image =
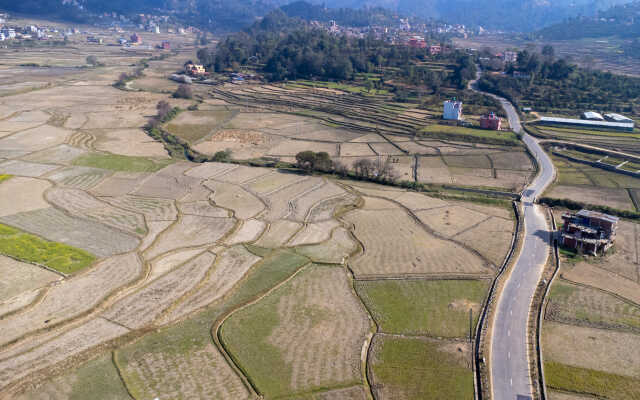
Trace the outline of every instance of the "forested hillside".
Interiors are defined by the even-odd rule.
[[[595,17],[580,17],[569,19],[563,22],[548,27],[539,31],[539,35],[545,39],[560,40],[605,37],[618,36],[616,37],[636,39],[640,37],[640,0],[628,4],[616,6],[604,11],[599,12]]]
[[[229,70],[237,70],[243,66],[249,66],[263,72],[267,78],[274,81],[317,78],[339,80],[353,80],[355,73],[373,73],[382,74],[382,80],[405,81],[409,83],[425,85],[435,90],[442,84],[464,87],[467,81],[475,77],[475,65],[470,57],[458,52],[452,52],[445,56],[438,56],[437,61],[444,67],[437,71],[424,65],[423,61],[436,59],[428,55],[427,49],[414,49],[403,46],[394,46],[371,37],[360,39],[332,35],[322,30],[314,29],[301,19],[289,18],[280,10],[276,10],[245,31],[229,37],[219,43],[215,51],[204,49],[199,52],[199,59],[211,70],[218,72]]]

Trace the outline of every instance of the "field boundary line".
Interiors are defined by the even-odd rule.
[[[123,368],[120,365],[117,359],[117,353],[118,349],[114,349],[111,353],[111,360],[114,367],[118,376],[121,381],[124,388],[131,400],[136,400],[136,398],[133,394],[122,372]]]
[[[211,336],[216,346],[225,358],[227,362],[242,381],[249,391],[254,392],[258,397],[263,397],[257,386],[250,377],[249,373],[242,367],[239,361],[233,356],[231,352],[226,346],[221,336],[221,328],[225,321],[237,312],[241,311],[248,307],[257,303],[289,282],[301,272],[309,267],[313,263],[309,261],[296,270],[292,275],[263,293],[258,295],[244,303],[222,314],[214,323],[211,329]]]
[[[51,284],[42,287],[34,290],[39,292],[32,301],[28,304],[12,311],[7,312],[4,314],[0,315],[0,321],[8,317],[16,315],[26,311],[33,307],[42,302],[48,292],[50,288]],[[16,298],[18,296],[15,296],[2,303],[4,304],[11,300]]]

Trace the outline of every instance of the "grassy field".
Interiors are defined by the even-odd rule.
[[[636,379],[609,373],[552,362],[545,362],[545,375],[547,386],[551,388],[572,392],[581,393],[609,399],[624,400],[640,399],[640,379]]]
[[[72,164],[79,166],[84,166],[116,171],[141,172],[154,172],[163,168],[174,161],[169,159],[163,160],[154,160],[149,158],[118,155],[102,153],[91,153],[79,157],[74,160]]]
[[[117,400],[128,399],[129,396],[123,384],[111,359],[111,355],[108,354],[94,360],[90,361],[71,372],[51,380],[36,389],[29,390],[16,398],[16,400],[28,400],[55,399],[82,400],[86,399],[105,400]]]
[[[440,337],[467,337],[469,333],[469,309],[473,309],[475,325],[479,309],[488,287],[488,282],[479,280],[437,280],[431,281],[417,280],[415,281],[361,281],[356,284],[357,291],[362,298],[383,332],[413,335],[426,335]]]
[[[504,144],[519,145],[520,143],[515,134],[510,131],[506,132],[478,129],[461,127],[457,126],[435,124],[431,124],[423,128],[419,131],[427,136],[430,134],[448,134],[464,136],[469,136],[475,138],[486,138],[493,139],[505,142]]]
[[[233,356],[263,394],[270,398],[336,387],[346,387],[360,384],[360,351],[369,327],[366,313],[352,293],[343,269],[335,267],[323,267],[314,265],[303,271],[291,281],[257,303],[231,316],[222,326],[221,335],[223,341]]]
[[[468,366],[468,360],[464,360],[464,351],[457,351],[457,346],[465,346],[458,344],[443,344],[443,342],[419,339],[412,339],[385,337],[374,343],[375,356],[370,368],[373,373],[373,386],[382,385],[378,392],[382,392],[380,398],[405,399],[471,399],[474,395],[473,375],[471,370]]]
[[[64,274],[70,274],[80,270],[90,265],[95,261],[95,257],[87,252],[61,243],[47,241],[33,235],[26,233],[5,225],[0,224],[0,253],[25,261],[45,265]]]

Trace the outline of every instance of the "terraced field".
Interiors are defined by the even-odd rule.
[[[196,163],[169,159],[163,145],[144,135],[143,126],[160,99],[185,109],[194,102],[169,98],[154,87],[167,74],[195,55],[194,38],[187,34],[178,51],[164,59],[147,60],[149,75],[129,85],[142,91],[115,90],[112,83],[148,53],[113,52],[104,45],[106,67],[76,68],[31,91],[0,96],[0,399],[101,399],[206,398],[237,399],[280,398],[341,399],[441,397],[444,392],[468,397],[471,380],[466,335],[469,309],[475,318],[485,300],[488,283],[505,256],[513,230],[512,211],[503,203],[490,205],[443,199],[401,189],[277,169],[222,163]],[[236,89],[193,85],[203,101],[165,126],[203,152],[231,149],[234,158],[251,159],[271,155],[289,162],[300,150],[324,150],[347,164],[363,158],[393,157],[403,180],[466,185],[461,178],[484,174],[482,186],[513,190],[534,171],[530,160],[509,132],[498,138],[482,138],[483,132],[418,131],[433,113],[381,103],[385,93],[370,97],[341,94],[341,88],[322,90],[264,85]],[[58,59],[46,48],[25,51],[21,58],[51,57],[53,63],[76,63],[87,57],[78,50]],[[609,304],[618,317],[604,321],[610,325],[635,316],[614,302]],[[25,61],[0,49],[5,64]],[[398,370],[418,371],[400,377]],[[145,35],[152,44],[161,36]],[[339,115],[358,101],[348,115]]]

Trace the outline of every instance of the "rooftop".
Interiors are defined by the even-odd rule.
[[[576,215],[584,217],[605,220],[613,223],[617,223],[619,220],[619,218],[611,215],[594,211],[584,209],[579,211]]]
[[[588,126],[605,127],[634,129],[634,123],[609,122],[605,121],[598,121],[575,119],[566,118],[550,117],[541,117],[540,122],[560,123],[567,124],[576,124]]]

